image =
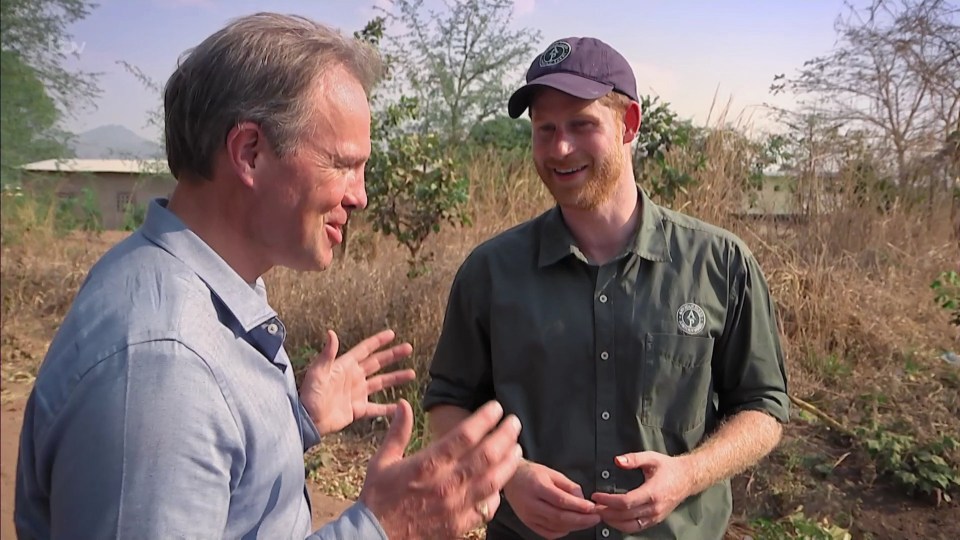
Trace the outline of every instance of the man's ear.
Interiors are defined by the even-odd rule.
[[[228,133],[226,139],[226,147],[228,164],[245,185],[252,188],[254,181],[254,174],[258,161],[262,159],[266,140],[259,125],[253,122],[242,122],[233,127]]]
[[[635,139],[641,125],[642,115],[641,109],[639,103],[631,100],[624,113],[624,128],[623,143],[625,144],[632,143]]]

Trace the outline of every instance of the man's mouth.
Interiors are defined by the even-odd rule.
[[[329,223],[325,223],[325,227],[327,231],[328,236],[330,236],[333,243],[337,244],[342,243],[342,235],[343,237],[342,228],[343,224]]]
[[[554,168],[553,171],[556,175],[561,176],[569,176],[577,173],[587,168],[587,164],[582,166],[569,168]]]

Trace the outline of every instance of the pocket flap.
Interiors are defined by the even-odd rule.
[[[693,368],[701,365],[711,359],[715,338],[674,334],[659,334],[651,333],[647,335],[653,361],[668,361],[682,368]]]

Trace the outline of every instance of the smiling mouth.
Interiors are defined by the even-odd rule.
[[[567,176],[572,175],[586,169],[588,165],[583,165],[583,166],[571,168],[564,169],[556,168],[553,169],[553,172],[559,176]]]

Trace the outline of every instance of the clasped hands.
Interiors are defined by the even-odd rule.
[[[639,452],[620,455],[614,460],[617,466],[624,469],[642,469],[646,481],[639,487],[625,494],[594,493],[589,500],[585,498],[580,486],[559,472],[542,465],[525,461],[519,466],[514,476],[504,488],[504,494],[518,517],[537,534],[548,539],[561,538],[575,531],[591,527],[603,522],[625,533],[634,533],[662,522],[691,492],[692,480],[682,457],[673,457],[654,452]]]

